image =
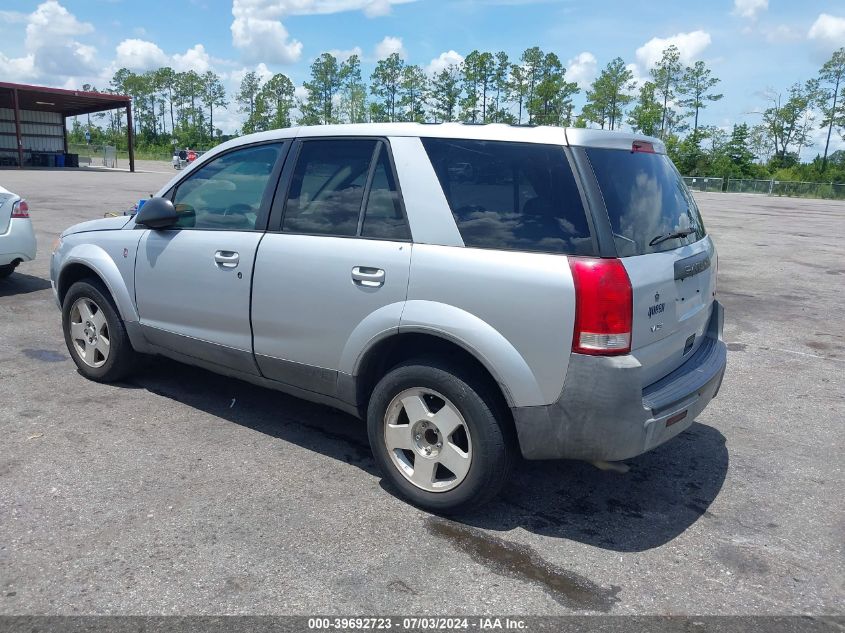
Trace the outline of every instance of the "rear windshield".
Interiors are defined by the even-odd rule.
[[[610,149],[588,148],[587,152],[603,196],[614,235],[618,254],[622,256],[639,255],[670,250],[698,241],[705,236],[705,230],[696,203],[670,159],[664,154],[649,153]],[[693,230],[688,236],[664,240],[660,238],[676,232]]]
[[[427,138],[422,141],[434,168],[465,244],[470,247],[591,255],[594,251],[586,216],[572,171],[562,147],[551,145]]]

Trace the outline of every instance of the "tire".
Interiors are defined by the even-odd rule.
[[[113,382],[122,380],[131,372],[137,356],[132,347],[123,322],[107,289],[99,280],[87,279],[73,284],[63,300],[62,319],[63,333],[68,350],[79,370],[86,378],[99,382]]]
[[[389,371],[377,384],[370,399],[367,415],[369,441],[376,461],[385,477],[412,504],[439,514],[460,514],[481,506],[496,496],[509,476],[514,458],[513,447],[507,428],[506,410],[491,391],[467,370],[433,359],[416,359],[401,364]]]
[[[17,267],[17,262],[12,264],[4,265],[0,266],[0,280],[8,277],[14,272]]]

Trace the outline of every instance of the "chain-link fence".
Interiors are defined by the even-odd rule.
[[[707,177],[684,177],[684,181],[691,190],[706,192],[721,192],[723,189],[723,178]]]
[[[79,155],[79,166],[117,167],[117,151],[114,146],[90,144],[68,144],[68,153]]]
[[[685,182],[692,191],[713,192],[746,193],[773,196],[796,197],[845,200],[845,184],[770,180],[752,179],[728,179],[705,177],[684,177]]]

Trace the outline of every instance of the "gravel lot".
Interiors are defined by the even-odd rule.
[[[78,375],[65,347],[48,277],[50,245],[65,226],[128,206],[173,176],[166,165],[139,163],[154,173],[75,171],[1,171],[0,184],[28,198],[39,241],[39,255],[0,287],[0,614],[312,614],[317,613],[554,614],[598,612],[616,614],[842,614],[845,601],[843,426],[845,413],[845,207],[842,203],[720,194],[698,195],[706,223],[720,250],[719,295],[725,305],[729,368],[720,394],[687,434],[631,462],[624,476],[575,462],[525,463],[499,501],[460,521],[446,521],[407,506],[382,483],[369,453],[363,424],[344,414],[166,360],[155,360],[128,384],[98,385]]]

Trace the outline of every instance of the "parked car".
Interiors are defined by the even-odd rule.
[[[181,169],[185,167],[190,163],[194,162],[194,161],[205,152],[198,152],[190,149],[176,150],[175,149],[172,158],[172,166],[176,169]]]
[[[221,144],[161,189],[133,218],[116,217],[83,223],[65,231],[51,261],[51,274],[68,348],[81,374],[96,381],[116,381],[131,373],[136,353],[159,354],[328,405],[366,419],[373,454],[385,477],[411,502],[438,512],[460,512],[491,499],[507,479],[518,450],[526,459],[626,460],[658,446],[688,428],[720,388],[726,362],[722,308],[715,298],[717,254],[692,197],[658,139],[596,130],[463,125],[374,124],[283,129],[246,136]],[[510,177],[490,178],[507,164]]]
[[[12,274],[21,262],[33,260],[36,256],[37,244],[29,213],[28,203],[24,199],[0,186],[0,279],[7,277]]]

